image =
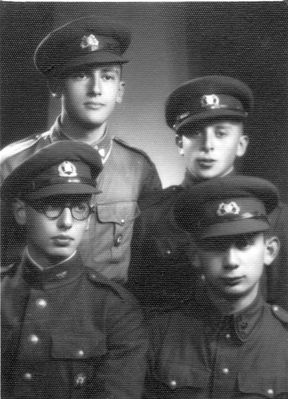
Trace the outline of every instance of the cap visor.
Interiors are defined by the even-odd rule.
[[[92,194],[96,194],[101,192],[96,188],[89,185],[83,184],[74,184],[68,183],[70,184],[57,185],[45,187],[35,192],[30,193],[25,197],[28,199],[37,199],[44,198],[52,196],[65,195],[71,195]]]
[[[265,231],[270,228],[269,223],[262,220],[247,219],[242,220],[224,223],[220,223],[210,226],[202,231],[201,235],[201,239],[208,238],[226,236],[232,236],[249,233]]]
[[[233,110],[223,109],[215,109],[196,114],[191,116],[183,120],[184,121],[177,126],[177,130],[178,130],[184,126],[191,124],[194,122],[196,122],[204,120],[210,120],[222,118],[229,118],[241,120],[245,119],[247,117],[245,113],[240,111],[238,112]]]
[[[61,70],[72,68],[83,65],[96,64],[101,64],[110,63],[120,64],[129,62],[129,61],[122,58],[121,56],[111,52],[100,51],[96,51],[88,54],[85,56],[78,57],[74,59],[71,60],[62,66],[61,65]]]

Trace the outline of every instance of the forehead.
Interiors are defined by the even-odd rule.
[[[77,67],[66,71],[66,76],[82,71],[92,72],[96,71],[113,72],[120,73],[123,67],[119,64],[100,64],[96,63],[98,64],[94,64],[82,65]]]

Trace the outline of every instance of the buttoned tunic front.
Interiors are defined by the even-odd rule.
[[[109,281],[91,269],[84,268],[79,257],[75,257],[53,268],[41,271],[26,258],[19,264],[13,266],[5,272],[1,282],[2,304],[1,308],[2,342],[2,399],[70,399],[74,398],[141,399],[146,367],[147,338],[142,323],[142,316],[135,299],[126,291],[115,283]]]
[[[135,218],[140,214],[138,201],[148,193],[161,188],[160,178],[154,164],[144,152],[128,145],[117,137],[111,137],[107,131],[103,138],[98,142],[92,145],[101,155],[104,167],[97,180],[97,186],[100,192],[95,200],[96,204],[96,211],[91,220],[89,229],[84,236],[80,249],[81,255],[85,265],[94,269],[109,278],[122,283],[126,283],[130,256],[130,245]],[[42,148],[56,141],[69,139],[63,133],[58,119],[49,131],[38,135],[34,135],[9,145],[0,152],[1,168],[1,182],[20,164],[30,156],[37,152]],[[12,231],[13,222],[10,217],[8,212],[3,211],[2,231],[3,255],[5,264],[10,264],[23,247],[23,237],[21,242],[21,233],[17,234],[18,226]]]
[[[288,313],[279,307],[266,304],[260,296],[246,309],[234,315],[221,315],[205,294],[201,297],[177,310],[168,312],[151,321],[151,346],[149,376],[147,380],[146,398],[161,399],[167,398],[196,399],[246,399],[267,398],[288,399]]]

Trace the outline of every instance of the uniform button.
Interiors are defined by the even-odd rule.
[[[121,225],[123,226],[125,223],[125,219],[121,219],[120,224]]]
[[[268,388],[270,389],[267,389],[267,394],[271,397],[275,396],[274,395],[274,390],[272,388]]]
[[[167,255],[171,255],[172,251],[169,249],[167,249],[166,252]]]
[[[123,236],[122,238],[122,235],[120,235],[116,238],[115,242],[115,246],[119,246],[121,244]]]
[[[44,299],[40,298],[38,299],[37,299],[36,303],[37,307],[41,308],[45,308],[47,305],[47,301]]]
[[[176,388],[177,384],[176,380],[171,380],[170,383],[171,388],[174,389]]]
[[[32,380],[32,374],[28,372],[26,372],[23,376],[24,380],[28,381]]]
[[[81,349],[77,351],[77,356],[79,357],[83,357],[84,355],[84,351]]]
[[[33,334],[28,337],[29,342],[34,343],[32,344],[37,344],[39,341],[39,337],[37,335]]]
[[[222,371],[222,373],[226,375],[229,374],[230,370],[227,368],[223,368]]]
[[[279,309],[279,306],[275,305],[274,304],[273,309],[276,313]]]
[[[228,341],[231,337],[231,336],[228,332],[225,336],[225,337]]]
[[[84,373],[80,373],[76,375],[74,379],[75,385],[76,387],[80,387],[84,385],[86,381],[86,377],[87,378],[85,374]]]

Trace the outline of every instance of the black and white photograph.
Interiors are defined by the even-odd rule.
[[[248,399],[265,398],[288,399],[288,1],[5,1],[0,2],[1,56],[0,182],[1,208],[1,399]]]

